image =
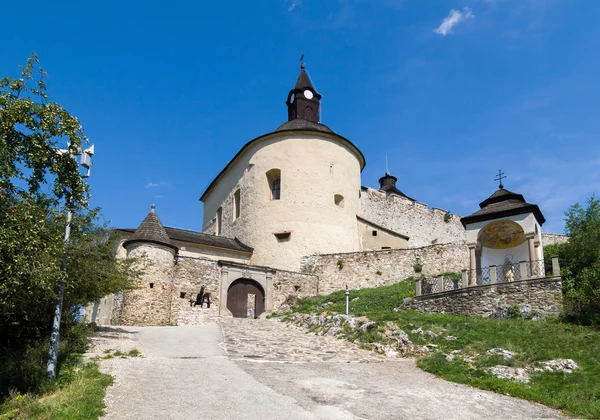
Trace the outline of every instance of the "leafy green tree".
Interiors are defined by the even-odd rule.
[[[46,89],[45,80],[48,76],[38,65],[38,57],[33,53],[22,70],[20,78],[15,79],[8,77],[0,79],[0,193],[12,195],[23,190],[33,194],[40,192],[47,183],[51,192],[50,196],[54,201],[63,200],[74,208],[81,206],[85,207],[87,196],[87,187],[79,175],[77,162],[68,153],[62,154],[56,149],[65,148],[68,142],[70,152],[75,153],[87,140],[79,120],[71,115],[58,104],[50,101]]]
[[[37,57],[32,54],[18,79],[4,78],[0,80],[0,396],[12,389],[23,391],[35,390],[44,381],[46,360],[59,279],[63,276],[65,285],[61,332],[62,360],[74,348],[72,343],[82,338],[75,327],[75,314],[80,306],[109,294],[119,292],[129,288],[135,275],[131,261],[116,259],[112,234],[100,221],[99,209],[89,209],[87,205],[88,189],[78,171],[78,163],[69,155],[79,150],[87,140],[79,121],[57,104],[49,101],[44,82],[46,75],[37,65]],[[65,251],[64,236],[67,209],[73,212],[66,273],[60,270],[61,260]],[[69,153],[60,154],[56,148],[65,148],[68,142]]]
[[[587,201],[587,206],[582,206],[578,203],[570,207],[566,214],[565,223],[565,229],[570,238],[568,242],[558,245],[555,249],[561,261],[561,269],[563,276],[563,282],[565,294],[565,307],[567,316],[575,321],[586,324],[592,324],[600,326],[600,202],[593,194]]]

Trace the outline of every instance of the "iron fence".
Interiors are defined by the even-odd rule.
[[[461,278],[457,278],[456,275],[440,276],[436,278],[425,278],[420,280],[420,295],[431,294],[460,289],[464,287],[481,286],[500,283],[507,283],[515,281],[540,278],[545,278],[548,272],[549,276],[556,275],[560,272],[554,273],[552,259],[542,260],[522,262],[511,264],[505,264],[497,266],[482,267],[473,272],[470,270],[464,270]],[[556,266],[559,271],[558,261],[556,261]]]

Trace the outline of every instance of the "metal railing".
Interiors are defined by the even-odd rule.
[[[534,261],[524,261],[513,264],[505,264],[497,266],[492,265],[488,267],[483,267],[474,271],[470,270],[463,270],[460,279],[455,275],[451,275],[426,278],[417,281],[416,286],[416,296],[432,294],[471,287],[506,283],[517,281],[560,276],[560,270],[558,258],[554,257],[546,261],[542,260]]]

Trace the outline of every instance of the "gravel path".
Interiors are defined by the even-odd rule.
[[[441,380],[416,368],[414,359],[388,360],[342,340],[305,334],[302,330],[271,320],[220,319],[220,324],[172,327],[111,327],[98,333],[93,343],[92,354],[103,355],[105,350],[119,350],[123,352],[136,348],[142,352],[142,357],[114,358],[100,361],[102,370],[116,377],[115,384],[107,390],[107,419],[286,419],[514,419],[561,418],[560,413],[543,406]]]

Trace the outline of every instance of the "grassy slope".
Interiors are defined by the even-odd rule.
[[[69,378],[64,381],[64,385],[59,385],[56,390],[38,397],[24,396],[18,396],[5,404],[0,411],[0,419],[18,419],[87,420],[97,419],[103,414],[105,389],[113,382],[113,377],[99,372],[97,364],[87,364],[69,373]]]
[[[600,332],[589,328],[563,323],[557,320],[535,321],[517,319],[507,320],[498,320],[452,315],[424,314],[414,311],[395,311],[394,307],[401,307],[402,299],[414,295],[414,282],[408,281],[393,285],[352,291],[350,299],[359,298],[351,302],[351,315],[364,316],[378,322],[393,321],[410,336],[413,341],[421,344],[432,343],[439,345],[439,351],[419,360],[419,367],[449,380],[538,402],[563,410],[580,417],[600,418]],[[495,378],[483,371],[486,367],[501,364],[517,367],[533,365],[537,362],[558,358],[569,358],[575,360],[581,368],[572,374],[552,373],[534,374],[529,385]],[[296,311],[306,313],[316,312],[341,313],[345,311],[344,291],[315,299],[305,299]],[[498,347],[507,349],[516,353],[514,360],[509,364],[497,357],[485,357],[485,350]],[[448,362],[443,354],[453,350],[460,350],[462,355],[480,355],[472,367],[461,359]],[[432,341],[410,331],[419,327],[444,334]],[[457,340],[449,341],[445,339],[447,335],[456,336]],[[328,302],[334,302],[329,306],[320,306]]]

